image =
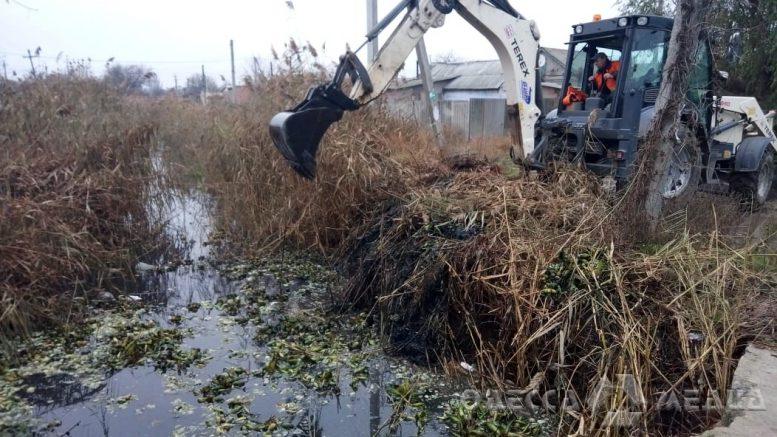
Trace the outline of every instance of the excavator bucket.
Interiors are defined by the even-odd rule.
[[[276,147],[295,171],[302,176],[308,179],[314,179],[316,170],[316,156],[320,142],[330,125],[342,118],[344,111],[335,107],[319,106],[321,107],[305,108],[279,113],[272,118],[270,124],[270,135]]]
[[[352,111],[359,108],[360,104],[346,95],[341,89],[344,80],[349,77],[353,86],[359,80],[365,93],[371,93],[373,89],[368,73],[355,54],[349,52],[340,58],[340,63],[331,82],[310,89],[304,101],[294,108],[277,114],[270,120],[270,135],[276,147],[295,171],[300,175],[308,179],[314,179],[316,171],[316,156],[320,142],[329,127],[343,117],[344,111]]]

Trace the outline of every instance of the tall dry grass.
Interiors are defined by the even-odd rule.
[[[111,279],[129,272],[139,253],[154,236],[146,211],[147,182],[151,175],[149,140],[155,127],[149,115],[97,80],[82,77],[51,75],[40,79],[0,83],[0,337],[12,336],[50,322],[65,322],[73,319],[96,290],[108,288]]]
[[[272,144],[268,130],[268,121],[275,113],[292,106],[302,98],[309,85],[321,78],[295,74],[281,74],[256,82],[254,99],[237,107],[225,102],[204,106],[188,101],[169,100],[159,104],[160,126],[157,137],[173,170],[168,173],[180,175],[189,182],[198,181],[220,200],[217,216],[222,226],[238,241],[247,241],[253,250],[265,250],[287,245],[330,252],[340,245],[354,223],[362,221],[366,212],[380,201],[403,191],[409,180],[417,179],[434,161],[429,159],[437,154],[428,134],[407,122],[389,118],[379,107],[350,114],[332,128],[322,144],[316,181],[311,183],[298,177],[288,166]]]

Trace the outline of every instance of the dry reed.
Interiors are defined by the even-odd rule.
[[[154,127],[149,118],[97,80],[51,75],[43,79],[0,83],[0,200],[0,338],[25,332],[30,326],[72,320],[96,290],[108,288],[111,279],[129,272],[139,252],[154,235],[146,213],[146,182],[150,178],[149,143]]]

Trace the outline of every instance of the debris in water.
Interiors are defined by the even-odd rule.
[[[172,403],[174,413],[177,417],[189,415],[193,414],[194,410],[194,406],[179,399],[175,399]]]
[[[142,262],[138,262],[135,267],[136,271],[141,272],[153,271],[158,270],[158,267],[153,265]]]
[[[460,361],[460,366],[465,370],[470,373],[475,371],[475,370],[474,366],[463,361],[461,363]]]

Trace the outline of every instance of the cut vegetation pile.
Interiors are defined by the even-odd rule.
[[[129,270],[140,247],[149,240],[151,232],[146,211],[146,182],[150,174],[148,138],[154,133],[149,118],[121,96],[109,90],[97,80],[50,76],[45,79],[0,83],[0,225],[0,338],[23,331],[33,322],[63,321],[75,315],[79,308],[75,299],[88,298],[87,291],[105,284],[107,280]]]
[[[538,400],[552,389],[558,398],[578,405],[570,415],[563,414],[563,429],[588,435],[612,427],[627,431],[697,431],[717,420],[727,396],[743,319],[739,308],[755,290],[769,290],[768,275],[755,276],[745,251],[731,250],[714,234],[703,239],[681,235],[668,243],[637,248],[623,238],[629,231],[622,228],[594,178],[574,169],[560,168],[538,178],[522,177],[511,180],[490,170],[451,174],[404,194],[352,234],[342,253],[350,262],[350,281],[343,300],[373,311],[374,319],[401,351],[422,360],[471,363],[491,388],[537,390]],[[708,410],[668,411],[689,393],[696,393]],[[621,375],[632,375],[634,391],[623,387]],[[645,413],[620,417],[612,413]],[[607,390],[609,380],[616,390]]]

